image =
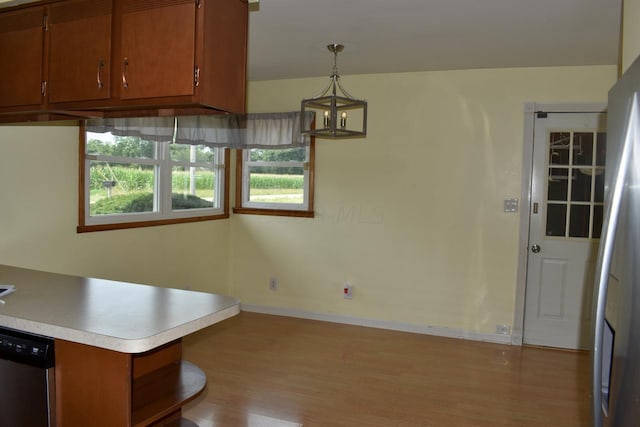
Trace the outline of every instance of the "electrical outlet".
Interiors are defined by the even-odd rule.
[[[504,212],[509,213],[517,213],[518,211],[518,203],[520,201],[516,198],[505,198],[504,201]]]
[[[506,325],[496,325],[496,333],[499,334],[508,335],[510,332],[510,326]]]
[[[276,291],[278,287],[278,283],[277,278],[273,277],[272,276],[269,280],[269,289],[272,291]]]
[[[347,282],[348,283],[345,283],[343,290],[343,295],[344,299],[352,299],[353,297],[353,288],[351,284]]]

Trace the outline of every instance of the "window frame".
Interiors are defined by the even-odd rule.
[[[308,160],[304,163],[308,165],[305,170],[307,179],[304,188],[306,192],[305,196],[307,201],[306,206],[299,208],[290,208],[292,205],[248,202],[248,167],[246,167],[247,160],[251,149],[235,149],[236,162],[235,191],[235,204],[233,208],[233,213],[242,214],[281,216],[314,218],[314,198],[315,164],[315,142],[313,137],[310,143],[306,148],[308,149]],[[279,164],[279,162],[266,162],[272,166],[290,166],[290,164]]]
[[[186,210],[175,212],[171,211],[171,203],[162,198],[160,191],[172,193],[171,184],[171,177],[174,166],[186,163],[170,159],[169,148],[165,149],[163,153],[156,153],[156,159],[137,159],[132,163],[164,165],[167,170],[161,170],[156,180],[154,192],[154,197],[161,197],[158,202],[159,212],[136,214],[115,215],[108,218],[103,217],[96,221],[89,220],[88,205],[89,201],[88,188],[89,176],[88,159],[86,153],[86,128],[84,122],[81,122],[79,128],[79,138],[78,213],[79,219],[77,229],[77,233],[146,227],[164,225],[205,221],[229,218],[229,179],[230,149],[220,149],[222,154],[218,158],[218,164],[213,167],[221,170],[219,177],[222,181],[219,186],[218,193],[220,208]],[[140,215],[141,220],[132,220],[132,217]],[[157,146],[156,151],[163,147]]]

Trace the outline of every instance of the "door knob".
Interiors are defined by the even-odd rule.
[[[534,253],[539,253],[541,249],[541,247],[539,245],[535,244],[531,246],[531,251]]]

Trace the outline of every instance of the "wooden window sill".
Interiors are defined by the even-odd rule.
[[[315,216],[313,211],[286,210],[274,209],[245,208],[233,207],[233,213],[236,214],[267,215],[268,216],[286,216],[293,217],[312,218]]]

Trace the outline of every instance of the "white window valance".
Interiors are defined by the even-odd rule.
[[[97,119],[86,120],[86,128],[87,132],[102,133],[110,132],[114,135],[119,136],[132,136],[151,141],[162,142],[173,141],[175,132],[175,117],[143,117],[139,118],[119,118]]]
[[[199,144],[237,148],[244,148],[269,147],[280,148],[307,145],[309,144],[309,137],[301,134],[301,122],[302,118],[299,112],[288,112],[284,113],[255,113],[243,115],[232,115],[186,116],[177,118],[176,142],[184,144]],[[313,120],[310,115],[306,120]]]
[[[118,136],[134,136],[153,141],[171,141],[182,144],[203,145],[232,148],[284,148],[308,145],[310,141],[309,136],[301,134],[303,117],[298,111],[279,113],[256,113],[240,115],[218,115],[196,116],[96,119],[88,120],[86,126],[87,131],[101,133],[109,132]],[[313,121],[313,112],[305,114],[304,120]]]

